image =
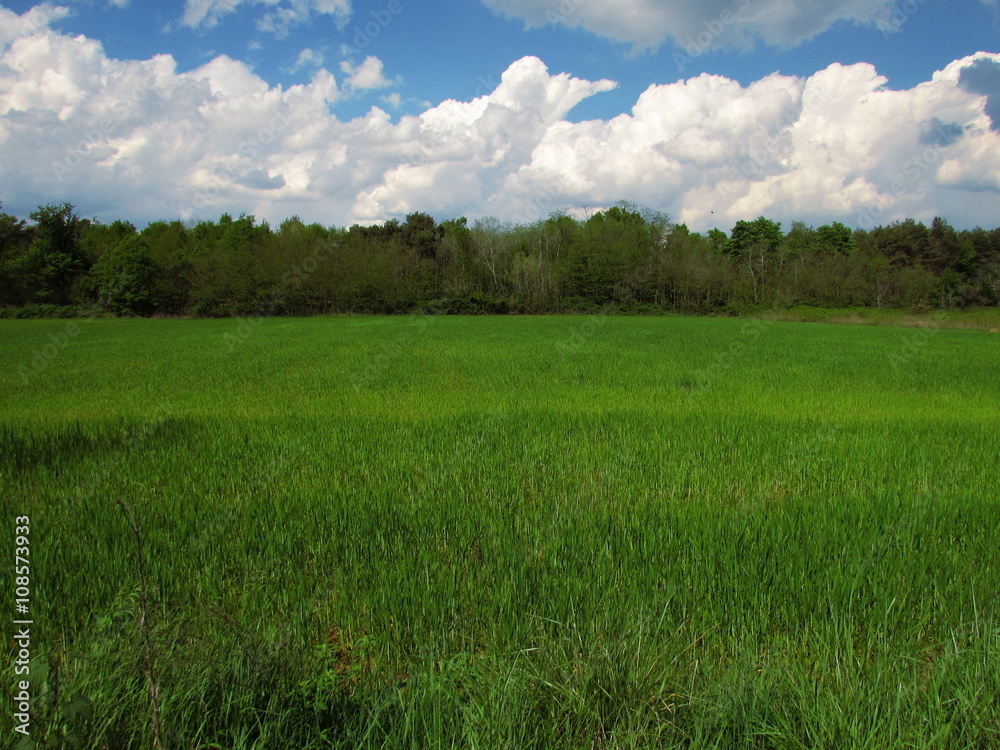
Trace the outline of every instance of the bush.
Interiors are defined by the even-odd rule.
[[[21,307],[10,307],[0,308],[0,319],[45,319],[60,318],[64,319],[84,316],[81,308],[71,305],[39,304],[32,304]]]

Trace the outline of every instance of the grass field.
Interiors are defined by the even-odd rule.
[[[765,311],[761,316],[769,320],[796,322],[820,322],[840,324],[846,323],[858,325],[888,325],[897,326],[972,329],[985,329],[995,333],[1000,331],[1000,308],[990,307],[960,310],[940,310],[917,313],[899,309],[881,308],[856,308],[834,309],[802,305],[783,309]]]
[[[9,560],[14,556],[15,517],[30,516],[31,736],[38,746],[213,748],[1000,748],[1000,481],[1000,336],[985,330],[852,326],[747,320],[597,317],[425,317],[175,321],[161,320],[0,321],[0,476]],[[7,707],[17,691],[13,666],[3,667]],[[7,564],[2,578],[13,611],[15,582]],[[15,664],[19,645],[8,636],[8,664]]]

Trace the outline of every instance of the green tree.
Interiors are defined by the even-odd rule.
[[[89,222],[81,234],[81,247],[88,260],[91,264],[95,263],[111,248],[117,245],[124,239],[137,233],[136,227],[129,221],[116,220],[109,224],[105,224],[97,221]]]
[[[152,291],[154,276],[149,245],[143,237],[137,235],[125,238],[117,245],[105,253],[93,269],[97,279],[101,303],[108,309],[118,315],[137,315],[148,314],[152,308]]]
[[[666,234],[666,223],[657,222],[652,224],[646,220],[640,207],[621,200],[616,206],[592,216],[585,222],[573,263],[571,277],[571,295],[583,298],[591,305],[604,305],[612,302],[630,305],[653,299],[656,295],[653,268],[656,254],[661,250]]]
[[[808,226],[803,222],[797,221],[792,224],[791,229],[786,236],[783,245],[785,255],[792,259],[801,258],[814,250],[817,243],[817,231]]]
[[[437,257],[438,247],[443,235],[443,229],[437,225],[433,218],[425,213],[418,212],[409,214],[401,228],[400,237],[404,245],[417,251],[420,258],[433,259]]]
[[[81,247],[81,235],[86,224],[77,217],[71,204],[41,206],[29,215],[34,224],[32,245],[23,257],[21,268],[33,292],[34,301],[63,305],[71,303],[74,282],[90,268]]]
[[[930,228],[930,251],[926,261],[928,267],[939,272],[947,270],[957,269],[961,260],[962,252],[957,231],[942,217],[935,217]],[[954,284],[949,276],[949,283],[945,285],[950,289]]]
[[[219,286],[228,310],[239,315],[269,315],[282,312],[273,305],[277,298],[272,292],[275,281],[271,278],[264,264],[263,252],[272,234],[267,222],[257,225],[255,215],[243,215],[235,220],[224,214],[219,225],[224,227],[219,258]]]
[[[729,253],[729,237],[725,232],[717,228],[714,228],[709,231],[707,236],[711,247],[716,253]]]
[[[168,223],[163,221],[152,222],[142,231],[141,236],[148,245],[150,258],[154,272],[154,280],[151,304],[156,311],[172,314],[188,313],[191,303],[191,295],[194,283],[195,251],[189,232],[179,220]]]
[[[856,249],[854,234],[852,230],[840,222],[836,222],[831,225],[820,226],[816,231],[816,248],[819,252],[830,254],[851,255]]]
[[[756,305],[761,300],[763,289],[773,267],[777,262],[784,238],[779,223],[761,216],[751,222],[740,220],[732,230],[728,249],[733,259],[744,265],[751,278],[753,290],[753,301]]]
[[[888,226],[878,227],[868,232],[867,241],[873,243],[879,253],[887,257],[895,268],[919,266],[931,255],[930,231],[924,224],[913,219],[907,219],[901,222],[897,221]],[[915,290],[919,285],[912,286]]]
[[[761,216],[751,222],[743,220],[738,221],[731,232],[728,250],[736,259],[741,259],[753,253],[772,256],[778,253],[784,239],[779,223]]]
[[[23,258],[31,245],[32,234],[25,221],[8,214],[0,212],[0,306],[21,306],[29,299],[31,282],[25,275]]]
[[[468,220],[465,216],[445,221],[441,224],[442,238],[438,250],[438,261],[442,268],[442,294],[449,298],[467,295],[474,287],[474,278],[475,250],[472,232],[468,225]]]
[[[510,226],[502,223],[496,217],[488,216],[477,220],[471,231],[472,242],[478,256],[479,263],[486,270],[489,281],[489,292],[499,292],[505,280],[510,251]]]

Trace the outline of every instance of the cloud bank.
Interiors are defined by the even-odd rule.
[[[887,36],[902,30],[911,15],[918,12],[928,0],[743,0],[568,0],[481,0],[485,5],[504,17],[523,20],[527,28],[555,25],[579,28],[600,36],[631,45],[633,53],[658,48],[669,40],[681,48],[700,54],[708,50],[728,47],[747,50],[759,43],[780,47],[794,47],[843,22],[875,27]],[[995,8],[998,14],[997,27],[1000,31],[1000,4],[995,0],[981,0],[985,5]]]
[[[257,28],[262,31],[270,32],[279,37],[285,37],[291,27],[306,22],[314,16],[328,16],[341,27],[350,16],[351,10],[350,0],[186,0],[181,23],[192,28],[210,28],[217,25],[227,16],[239,10],[240,6],[264,6],[267,10],[257,19]]]
[[[896,0],[669,0],[616,0],[482,0],[488,7],[505,16],[523,20],[529,28],[552,24],[584,29],[595,34],[632,45],[636,51],[658,47],[670,38],[680,47],[695,45],[701,48],[732,46],[747,49],[758,41],[777,46],[795,46],[823,32],[839,21],[891,27]]]
[[[40,203],[68,200],[86,216],[134,220],[215,218],[225,210],[277,221],[294,214],[327,224],[369,223],[423,209],[440,219],[461,215],[531,221],[558,209],[598,208],[623,198],[651,205],[701,230],[764,214],[779,220],[861,225],[942,214],[958,225],[994,225],[1000,181],[1000,135],[995,119],[1000,96],[1000,55],[981,53],[954,62],[911,90],[893,91],[871,65],[831,66],[806,78],[773,74],[746,87],[723,77],[706,75],[646,89],[630,112],[611,119],[570,123],[565,117],[577,103],[615,87],[611,80],[589,81],[550,71],[532,56],[512,62],[492,92],[467,102],[449,100],[397,121],[377,106],[360,118],[342,122],[335,116],[337,102],[363,88],[379,89],[389,80],[376,57],[342,70],[343,80],[320,66],[307,84],[285,88],[269,85],[242,62],[221,56],[195,70],[180,73],[169,55],[134,62],[109,58],[96,40],[59,34],[48,25],[64,11],[37,8],[21,16],[0,7],[0,180],[4,210],[24,215]]]

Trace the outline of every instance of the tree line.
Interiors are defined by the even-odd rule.
[[[156,221],[139,230],[127,221],[102,222],[80,218],[70,203],[41,206],[25,220],[0,211],[0,315],[7,317],[78,315],[84,310],[124,316],[172,315],[201,317],[415,312],[473,314],[584,312],[606,309],[637,313],[669,311],[706,314],[747,312],[767,307],[801,304],[831,307],[957,308],[1000,305],[1000,229],[956,230],[942,217],[928,225],[911,219],[864,231],[835,223],[814,228],[797,221],[787,232],[767,217],[737,222],[728,234],[716,228],[702,235],[647,208],[623,202],[581,220],[560,212],[531,224],[509,224],[495,218],[436,220],[421,211],[374,226],[328,227],[291,217],[275,228],[248,215],[195,223]]]

